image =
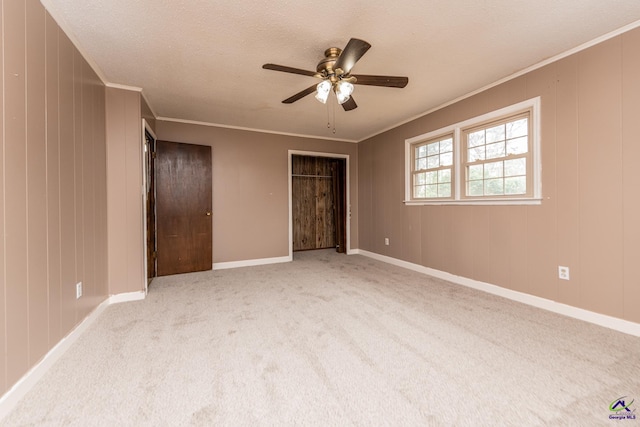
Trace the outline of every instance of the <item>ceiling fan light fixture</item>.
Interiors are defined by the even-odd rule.
[[[342,80],[336,83],[335,91],[336,93],[338,104],[342,104],[349,100],[350,97],[353,92],[354,88],[353,84],[347,81]]]
[[[315,98],[325,105],[332,90],[335,94],[337,101],[345,111],[351,111],[358,107],[352,96],[355,84],[384,87],[404,88],[408,82],[408,77],[377,75],[351,75],[351,70],[356,63],[368,50],[371,46],[367,41],[351,38],[344,49],[333,47],[326,50],[323,59],[316,65],[316,71],[312,71],[270,63],[264,64],[263,69],[289,73],[317,78],[321,80],[319,84],[314,84],[283,100],[283,104],[291,104],[315,92]]]
[[[328,98],[331,89],[331,85],[330,81],[326,80],[322,80],[316,87],[317,91],[315,98],[322,103],[325,104]]]

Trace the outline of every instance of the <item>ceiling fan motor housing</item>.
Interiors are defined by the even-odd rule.
[[[327,49],[324,53],[325,57],[318,63],[317,67],[317,71],[321,76],[326,78],[330,78],[333,83],[338,80],[334,68],[335,63],[340,55],[343,49],[332,47]]]

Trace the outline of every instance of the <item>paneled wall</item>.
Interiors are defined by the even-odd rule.
[[[640,28],[626,33],[497,86],[359,144],[360,248],[369,251],[634,322],[640,322],[640,218],[640,171],[638,167],[640,124]],[[542,161],[543,201],[540,206],[404,206],[404,140],[536,96],[542,99]],[[558,265],[570,267],[571,281],[558,280]],[[391,246],[384,246],[384,237],[389,237]]]
[[[106,128],[108,168],[108,214],[109,236],[108,250],[109,278],[109,291],[110,295],[144,291],[144,258],[145,248],[143,240],[142,157],[142,98],[140,92],[108,87],[106,91]]]
[[[38,0],[0,0],[2,33],[0,63],[1,95],[0,168],[0,395],[5,392],[98,305],[107,297],[106,149],[105,144],[105,87]],[[75,299],[76,282],[83,282],[83,297]]]
[[[347,202],[351,208],[351,248],[358,248],[358,199],[357,144],[288,136],[158,120],[156,124],[158,139],[212,146],[213,165],[213,262],[217,263],[287,256],[289,251],[288,150],[299,150],[350,155],[350,188],[351,200]]]

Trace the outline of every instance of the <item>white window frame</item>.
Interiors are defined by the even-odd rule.
[[[448,134],[442,134],[434,138],[412,144],[411,149],[411,184],[413,188],[411,190],[412,198],[415,191],[416,184],[414,181],[417,175],[432,172],[438,172],[443,169],[448,169],[451,171],[451,175],[449,184],[450,190],[450,195],[446,196],[436,196],[420,198],[414,198],[420,200],[450,200],[453,196],[454,192],[455,180],[454,168],[455,162],[453,159],[455,152],[455,148],[453,145],[454,139],[454,135],[450,133]],[[416,156],[416,150],[421,147],[425,147],[425,152],[430,144],[437,143],[451,139],[451,155],[452,159],[450,165],[442,165],[441,161],[443,153],[438,153],[438,157],[439,165],[436,167],[431,167],[426,166],[422,169],[417,169],[418,158]],[[433,156],[424,156],[425,164],[428,158]]]
[[[482,115],[423,134],[405,140],[405,197],[404,204],[409,205],[538,205],[542,203],[542,184],[541,145],[540,141],[541,127],[540,111],[541,107],[540,97],[535,97]],[[462,162],[461,150],[463,146],[461,140],[462,130],[523,112],[527,110],[531,111],[530,117],[532,134],[530,138],[532,162],[532,170],[527,175],[527,179],[531,179],[533,188],[532,196],[498,197],[482,196],[470,198],[464,196],[466,182],[465,177],[465,166]],[[415,145],[439,137],[437,136],[453,133],[454,154],[453,177],[454,185],[452,197],[448,199],[412,199],[412,150]]]

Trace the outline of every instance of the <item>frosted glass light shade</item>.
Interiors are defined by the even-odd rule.
[[[339,104],[342,104],[348,100],[353,92],[354,88],[353,84],[346,81],[339,81],[336,85],[336,93],[337,99]]]
[[[317,92],[315,96],[316,99],[322,103],[325,104],[328,98],[331,88],[331,84],[328,80],[324,80],[318,84],[317,87]]]

